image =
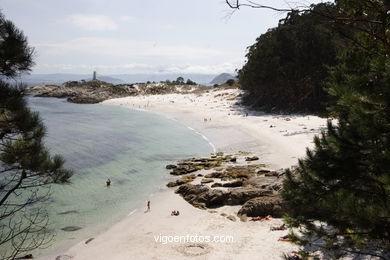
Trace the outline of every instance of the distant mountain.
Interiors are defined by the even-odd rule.
[[[221,84],[226,83],[227,80],[231,79],[235,79],[236,77],[230,74],[226,73],[221,73],[223,74],[220,74],[214,78],[212,80],[209,84],[212,85],[216,84],[220,85]]]
[[[205,85],[209,85],[209,82],[217,75],[213,74],[121,74],[107,75],[103,76],[98,74],[97,78],[102,81],[115,84],[132,83],[143,83],[148,81],[153,82],[153,81],[157,82],[169,80],[171,81],[175,80],[179,77],[183,77],[185,80],[190,79],[195,82],[201,84]],[[25,83],[29,86],[46,85],[48,84],[59,85],[65,82],[69,81],[92,80],[92,74],[66,74],[58,73],[56,74],[34,74],[22,76],[18,81]]]

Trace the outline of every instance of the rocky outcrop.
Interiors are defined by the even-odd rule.
[[[234,181],[222,184],[222,187],[239,187],[243,185],[243,181],[241,180],[238,180]]]
[[[166,169],[173,169],[177,168],[177,166],[173,164],[168,164],[170,165],[166,165]]]
[[[204,184],[214,182],[214,180],[209,178],[204,178],[201,180],[201,184]]]
[[[194,172],[200,170],[204,169],[206,170],[215,168],[221,166],[221,164],[226,162],[230,162],[233,157],[228,155],[229,156],[225,156],[221,155],[223,156],[216,156],[209,158],[195,158],[184,160],[179,162],[175,168],[171,165],[167,165],[166,167],[168,167],[173,170],[169,173],[172,175],[182,175]]]
[[[175,181],[169,182],[167,185],[167,187],[173,187],[181,185],[187,183],[192,182],[197,176],[193,175],[195,174],[191,174],[189,175],[183,176],[179,179]]]
[[[227,205],[242,205],[247,201],[253,198],[273,195],[273,192],[269,190],[262,190],[257,188],[249,187],[227,190],[214,189],[203,185],[184,184],[179,187],[175,192],[179,194],[187,201],[194,206],[200,208],[213,208],[222,206]]]
[[[179,85],[163,83],[151,83],[129,84],[120,84],[116,85],[102,81],[97,80],[87,81],[81,80],[83,81],[70,81],[60,85],[45,85],[32,87],[25,90],[26,93],[31,94],[36,94],[41,97],[46,97],[67,98],[68,102],[79,103],[97,103],[108,99],[140,95],[157,95],[175,93],[190,93],[196,89],[201,90],[201,88],[197,85],[193,85],[189,86],[185,85]]]
[[[207,178],[217,178],[222,180],[223,181],[241,179],[248,179],[252,177],[257,175],[257,170],[265,165],[261,164],[257,164],[259,165],[236,166],[230,166],[225,169],[222,171],[215,171],[204,176]]]
[[[225,206],[231,206],[242,205],[238,215],[240,219],[244,221],[247,217],[264,216],[271,215],[275,217],[281,217],[283,213],[283,207],[281,199],[278,194],[282,186],[283,179],[280,174],[283,170],[273,171],[264,169],[265,164],[256,164],[236,165],[232,160],[233,156],[224,156],[223,153],[219,153],[209,158],[190,159],[179,162],[176,166],[169,165],[166,167],[172,169],[171,175],[183,175],[182,178],[168,184],[169,187],[180,186],[174,191],[179,194],[188,202],[194,206],[201,209],[214,208]],[[198,185],[189,183],[199,176],[203,177]],[[200,170],[208,170],[209,173],[203,174],[187,174]],[[248,161],[259,160],[254,157],[245,157],[251,159]],[[217,178],[222,181],[229,181],[224,183],[215,182]],[[235,221],[236,217],[232,216],[231,220]],[[213,182],[210,186],[205,184]]]
[[[259,197],[251,199],[245,202],[245,203],[240,210],[239,209],[238,215],[244,215],[250,217],[258,217],[256,216],[264,217],[270,215],[274,217],[278,217],[278,218],[283,216],[284,212],[283,204],[281,199],[280,196],[268,196],[264,197]]]
[[[245,161],[254,161],[259,160],[259,157],[255,156],[251,157],[247,157],[246,156]]]
[[[46,85],[33,87],[25,90],[28,94],[36,94],[41,97],[48,97],[67,98],[68,101],[74,103],[87,103],[89,104],[96,103],[112,98],[117,98],[121,97],[138,95],[138,91],[134,86],[130,85],[114,85],[110,83],[105,82],[95,80],[97,81],[70,81],[63,84],[59,86],[57,85]]]

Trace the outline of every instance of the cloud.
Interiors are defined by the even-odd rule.
[[[218,74],[226,72],[229,73],[234,73],[235,69],[239,67],[240,63],[233,63],[227,62],[225,63],[210,65],[155,65],[139,63],[125,64],[104,65],[72,64],[46,64],[40,63],[34,67],[34,73],[89,73],[94,70],[98,70],[100,73],[107,74],[149,74],[153,75],[178,74]]]
[[[122,16],[121,19],[121,21],[131,23],[135,21],[135,18],[131,16]]]
[[[76,56],[111,58],[131,59],[138,58],[155,58],[178,59],[182,61],[208,59],[215,57],[225,55],[222,51],[205,47],[201,47],[181,44],[162,44],[152,41],[128,40],[112,38],[86,37],[78,38],[63,42],[34,44],[40,53],[52,56],[69,56],[78,57]]]
[[[118,26],[114,21],[107,17],[102,15],[79,14],[69,15],[65,20],[66,22],[81,29],[91,31],[100,31],[115,30],[119,27]]]

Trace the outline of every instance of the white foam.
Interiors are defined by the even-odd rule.
[[[131,211],[127,216],[130,216],[134,214],[137,210],[138,209],[135,209]]]

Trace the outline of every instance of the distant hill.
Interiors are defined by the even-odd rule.
[[[231,79],[235,79],[236,77],[230,74],[226,73],[221,73],[223,74],[220,74],[214,78],[212,80],[209,84],[212,85],[217,84],[219,85],[224,83],[228,80]]]
[[[153,82],[153,81],[157,82],[169,80],[171,81],[175,80],[179,77],[183,77],[185,80],[189,79],[199,84],[205,85],[209,85],[210,80],[211,80],[217,75],[215,74],[117,74],[113,75],[109,75],[120,79],[126,83],[140,83],[149,81]]]
[[[63,74],[60,73],[56,74],[39,74],[23,75],[18,81],[22,82],[28,85],[28,86],[32,86],[48,84],[52,84],[59,85],[65,82],[70,81],[77,81],[84,80],[88,81],[92,79],[92,75],[86,74]],[[125,83],[120,79],[108,76],[99,76],[98,74],[98,79],[102,81],[114,84],[118,84]]]
[[[141,83],[149,81],[152,82],[154,81],[157,82],[168,80],[172,81],[177,79],[179,77],[183,77],[185,80],[190,79],[195,82],[201,84],[205,85],[209,85],[209,82],[217,75],[213,74],[127,74],[101,75],[98,74],[98,80],[99,80],[114,84],[133,83]],[[39,74],[23,75],[18,81],[22,82],[30,86],[42,85],[49,84],[59,85],[65,82],[70,81],[76,81],[85,80],[87,81],[92,79],[92,74],[68,74],[58,73],[56,74]]]

